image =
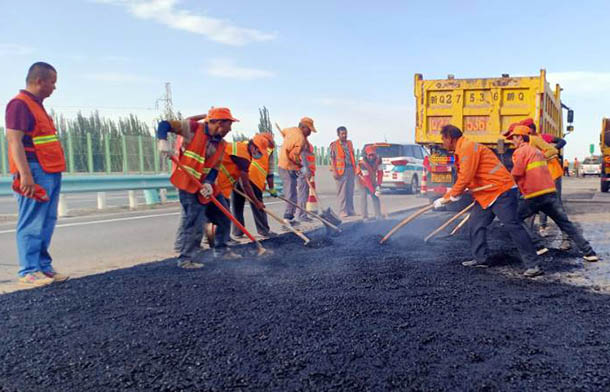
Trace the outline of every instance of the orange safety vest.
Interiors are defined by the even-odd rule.
[[[546,159],[541,151],[528,144],[523,144],[514,151],[512,158],[515,167],[525,167],[525,171],[524,175],[516,176],[516,181],[520,191],[523,195],[524,199],[529,199],[546,194],[556,192],[556,188],[548,166]]]
[[[363,166],[363,169],[360,170],[359,181],[364,187],[368,188],[372,195],[375,191],[375,187],[381,184],[383,177],[383,171],[379,169],[381,162],[381,158],[377,157],[375,164],[375,167],[372,167],[366,159],[360,159],[359,165]],[[373,177],[375,180],[375,186],[373,184]]]
[[[316,168],[316,158],[314,153],[314,149],[313,145],[309,144],[307,145],[309,145],[308,149],[309,151],[306,155],[307,164],[312,176],[315,176]]]
[[[211,156],[206,158],[208,144],[210,137],[205,133],[203,123],[199,125],[192,140],[181,155],[179,159],[180,164],[191,174],[202,182],[209,173],[211,169],[215,167],[222,158],[224,153],[226,142],[223,140],[220,141],[217,148]],[[198,185],[194,182],[191,176],[180,169],[175,169],[170,178],[170,182],[177,188],[192,194],[196,193],[200,190]]]
[[[339,176],[343,175],[345,171],[345,152],[339,139],[333,143],[336,147],[337,153],[334,161],[333,162],[333,166]],[[352,142],[348,140],[347,144],[352,165],[355,171],[357,172],[357,168],[355,160],[354,152]]]
[[[251,163],[251,157],[248,148],[248,142],[232,142],[234,143],[227,144],[225,148],[225,153],[219,168],[219,174],[217,180],[218,187],[221,193],[227,198],[229,198],[234,186],[238,180],[240,175],[240,168],[231,160],[231,156],[235,156],[246,159]]]
[[[66,167],[65,155],[55,127],[52,119],[46,112],[43,107],[28,95],[21,91],[15,98],[25,103],[32,114],[35,120],[34,128],[32,134],[33,148],[29,147],[25,148],[26,151],[34,152],[40,165],[45,172],[50,173],[59,173],[65,171]],[[16,174],[18,171],[15,161],[11,153],[9,151],[9,166],[11,174]]]
[[[559,152],[552,146],[545,142],[541,135],[530,135],[530,144],[536,148],[541,150],[543,154],[547,157],[547,164],[552,178],[555,180],[563,175],[563,170],[562,166],[557,157],[549,157],[549,155],[554,155]],[[546,149],[542,146],[546,145]]]
[[[267,151],[262,153],[261,158],[257,159],[252,159],[251,164],[249,170],[249,176],[251,181],[259,190],[264,191],[266,184],[267,177],[269,173],[269,169],[270,157],[274,150],[273,148],[268,148]]]

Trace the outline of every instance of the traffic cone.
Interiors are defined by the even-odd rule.
[[[427,192],[427,175],[428,171],[425,169],[424,169],[422,177],[420,189],[420,193],[425,195]]]
[[[314,192],[315,188],[315,181],[312,177],[311,183],[310,181],[310,186],[308,198],[306,204],[306,210],[310,212],[317,213],[318,209],[318,201],[316,197]]]

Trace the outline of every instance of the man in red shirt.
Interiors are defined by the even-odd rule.
[[[519,205],[518,212],[520,221],[526,219],[539,212],[543,212],[551,218],[563,232],[573,239],[583,253],[586,261],[593,262],[598,261],[598,257],[582,234],[569,219],[558,198],[554,181],[548,168],[545,156],[537,149],[529,144],[529,128],[525,126],[517,126],[507,137],[516,148],[512,156],[513,164],[512,173],[523,196],[523,200]]]
[[[9,160],[11,172],[20,183],[17,199],[19,212],[16,233],[20,267],[19,274],[19,284],[31,286],[43,286],[51,283],[67,280],[68,276],[58,272],[51,266],[52,260],[48,250],[57,219],[57,210],[61,185],[61,174],[65,169],[65,157],[53,122],[46,112],[42,102],[53,93],[57,79],[57,72],[50,64],[39,62],[31,65],[26,78],[26,89],[20,91],[18,95],[8,103],[5,116],[7,137],[9,148]],[[37,185],[43,188],[48,196],[49,201],[40,201],[33,198]]]

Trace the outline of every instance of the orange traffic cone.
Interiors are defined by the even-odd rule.
[[[420,193],[422,194],[426,194],[427,192],[427,176],[428,172],[424,167],[420,188]]]
[[[315,190],[315,181],[312,177],[312,179],[310,182],[310,186],[308,199],[306,203],[306,210],[310,212],[317,213],[318,209],[318,201],[316,197],[314,192]]]

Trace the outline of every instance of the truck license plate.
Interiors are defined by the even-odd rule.
[[[443,174],[432,173],[431,176],[431,182],[438,183],[451,183],[452,181],[452,177],[451,173],[441,173]]]

